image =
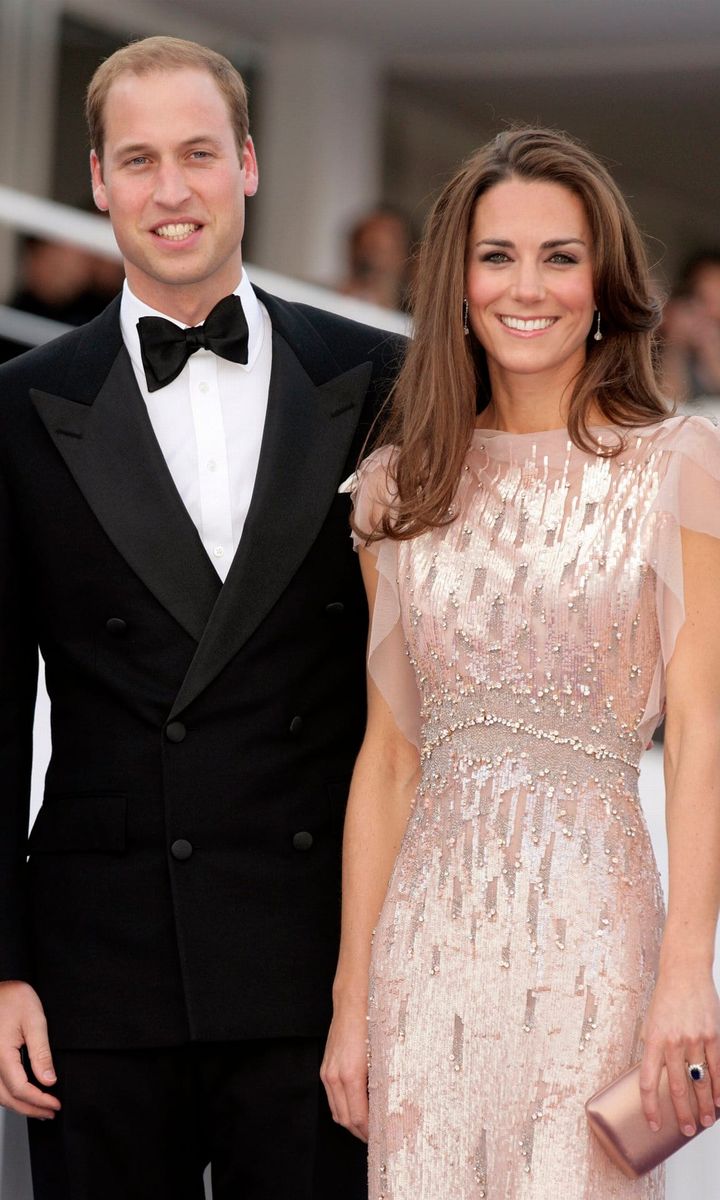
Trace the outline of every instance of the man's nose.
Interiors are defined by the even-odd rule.
[[[156,175],[154,193],[154,198],[157,203],[168,208],[178,208],[186,201],[192,192],[183,171],[177,164],[161,164]]]

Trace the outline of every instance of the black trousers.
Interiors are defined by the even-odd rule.
[[[105,1051],[56,1051],[54,1055],[62,1110],[53,1121],[29,1120],[31,1161],[35,1200],[203,1200],[203,1171],[210,1162],[214,1200],[367,1200],[366,1146],[332,1121],[319,1077],[322,1046],[318,1040],[292,1038],[189,1046],[159,1050]]]

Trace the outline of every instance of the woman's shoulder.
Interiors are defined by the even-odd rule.
[[[720,426],[716,417],[694,413],[679,413],[636,431],[638,438],[642,441],[649,440],[651,445],[672,455],[680,455],[702,462],[720,460]]]
[[[632,443],[628,447],[630,458],[657,472],[658,486],[650,509],[673,516],[678,526],[720,537],[720,428],[712,418],[703,415],[680,413],[637,431],[637,450],[633,453]]]
[[[364,458],[357,468],[339,487],[339,492],[348,493],[356,497],[359,492],[374,492],[379,499],[384,494],[389,502],[395,495],[392,476],[392,469],[397,453],[397,448],[393,445],[385,445],[377,448]]]
[[[355,531],[359,530],[367,534],[377,529],[385,513],[397,497],[397,488],[394,480],[392,468],[397,452],[394,445],[387,445],[377,448],[362,461],[355,472],[340,485],[339,492],[351,494],[353,506]],[[363,540],[354,531],[353,536],[356,545]]]

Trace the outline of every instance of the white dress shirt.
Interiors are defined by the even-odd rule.
[[[244,271],[236,293],[241,299],[248,326],[248,364],[234,364],[203,348],[193,353],[177,378],[163,388],[149,393],[142,363],[137,323],[141,316],[167,316],[147,306],[134,295],[125,281],[121,302],[121,330],[154,431],[176,487],[220,578],[225,581],[244,526],[254,487],[265,420],[272,360],[272,329],[268,313],[259,302]]]

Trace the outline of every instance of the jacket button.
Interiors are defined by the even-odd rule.
[[[127,623],[122,618],[114,617],[107,620],[105,627],[108,633],[115,637],[124,635],[127,629]]]
[[[193,853],[193,846],[187,839],[177,839],[171,844],[170,851],[173,857],[178,861],[184,861],[190,858]]]
[[[187,731],[183,723],[178,721],[169,723],[166,728],[165,732],[168,740],[173,743],[180,743],[185,739]]]
[[[296,735],[300,733],[303,727],[303,720],[301,716],[297,715],[291,721],[289,727],[290,734]]]
[[[340,616],[344,613],[345,607],[343,602],[339,601],[328,603],[325,608],[326,614],[332,617]]]
[[[300,851],[307,851],[313,846],[313,837],[311,833],[307,831],[299,831],[293,835],[292,843],[295,850]]]

